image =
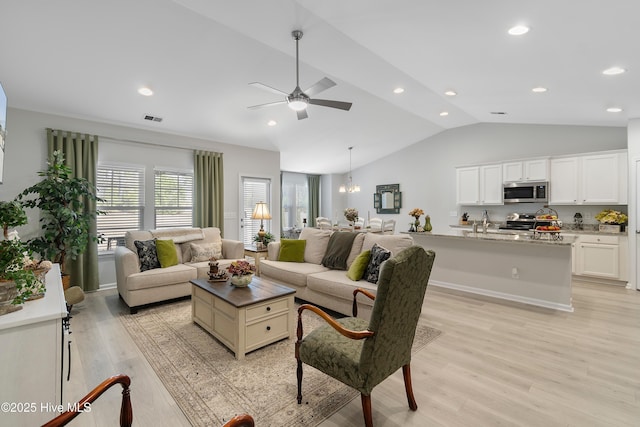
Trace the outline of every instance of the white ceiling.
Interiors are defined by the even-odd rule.
[[[316,173],[343,173],[349,169],[348,146],[353,146],[353,169],[447,129],[480,122],[625,126],[630,118],[640,118],[640,20],[639,0],[598,1],[594,0],[449,0],[243,0],[68,0],[48,1],[0,0],[2,23],[0,27],[0,79],[7,93],[9,106],[208,139],[221,142],[280,151],[282,170]],[[300,44],[300,86],[305,89],[326,75],[338,84],[317,97],[353,102],[351,112],[310,105],[308,119],[299,121],[286,104],[252,111],[247,106],[281,100],[279,96],[247,85],[254,80],[290,93],[295,88],[295,45],[290,32],[298,28],[305,32]],[[507,34],[507,29],[522,22],[532,27],[527,35],[516,37]],[[604,76],[601,71],[615,65],[629,70],[620,76]],[[143,97],[136,92],[142,85],[154,89],[154,97]],[[164,118],[160,124],[142,120],[146,113]],[[548,87],[546,94],[531,93],[534,86]],[[623,108],[621,113],[605,112],[611,105]],[[459,92],[455,98],[443,95],[448,88]],[[391,92],[397,85],[406,88],[400,96]],[[279,123],[272,128],[265,125],[271,118]]]

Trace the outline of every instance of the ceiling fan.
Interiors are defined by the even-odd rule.
[[[312,98],[310,97],[336,85],[331,79],[325,77],[305,90],[301,90],[299,83],[299,72],[298,41],[303,37],[303,32],[299,30],[293,30],[292,35],[296,43],[296,88],[289,94],[280,90],[258,82],[249,83],[249,85],[263,89],[281,95],[285,95],[285,100],[247,107],[250,109],[254,109],[287,103],[292,110],[296,111],[298,120],[306,119],[308,116],[306,109],[309,104],[340,109],[349,111],[353,103]]]

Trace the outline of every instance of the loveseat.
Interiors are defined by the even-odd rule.
[[[208,260],[214,255],[218,260],[220,269],[226,268],[233,260],[244,259],[244,246],[241,241],[222,239],[219,228],[211,227],[207,228],[167,229],[144,231],[133,231],[125,233],[125,246],[118,246],[115,251],[115,261],[117,285],[119,295],[130,308],[131,313],[135,313],[138,307],[147,304],[191,295],[191,286],[190,281],[197,278],[204,279],[208,278]],[[158,264],[153,265],[155,260],[147,258],[149,246],[154,247],[160,240],[173,242],[161,242],[156,251],[162,254],[162,258],[167,258],[165,267]],[[139,252],[136,242],[143,249]],[[175,253],[171,249],[172,245]]]
[[[353,291],[359,287],[376,294],[376,284],[368,281],[364,278],[355,281],[347,277],[347,273],[360,254],[366,251],[371,251],[374,245],[388,250],[391,258],[403,249],[413,245],[413,239],[407,234],[385,235],[374,233],[349,233],[355,235],[351,244],[346,261],[346,269],[333,269],[322,265],[323,258],[327,255],[330,240],[332,235],[338,232],[313,228],[303,228],[298,240],[305,240],[304,255],[303,262],[279,261],[282,242],[271,242],[268,246],[267,258],[260,262],[260,271],[261,277],[273,280],[296,290],[295,297],[346,315],[352,315]],[[368,298],[363,297],[358,299],[358,317],[369,319],[374,302]]]

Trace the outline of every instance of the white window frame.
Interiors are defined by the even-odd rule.
[[[193,227],[194,183],[194,175],[193,170],[182,170],[160,167],[154,168],[153,184],[154,192],[154,229],[166,228]],[[162,175],[175,176],[183,183],[170,190],[178,192],[178,200],[176,204],[168,205],[160,205],[158,202],[158,193],[157,178]],[[164,210],[170,210],[175,212],[169,215],[163,215],[158,213]],[[164,220],[159,224],[159,218]],[[177,212],[182,212],[182,215],[178,215]],[[188,218],[186,217],[188,212]]]
[[[274,216],[274,209],[280,209],[272,205],[272,182],[271,178],[250,176],[240,176],[239,219],[239,233],[240,239],[246,245],[250,245],[254,244],[253,239],[260,229],[260,220],[256,220],[251,218],[256,203],[260,201],[266,202],[272,217]],[[264,192],[259,190],[253,194],[248,194],[251,185],[264,186]],[[270,233],[272,228],[272,220],[263,220],[264,230]]]

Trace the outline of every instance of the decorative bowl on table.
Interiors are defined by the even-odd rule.
[[[253,278],[253,274],[246,274],[244,275],[240,275],[232,276],[230,280],[232,285],[236,286],[237,287],[247,287],[251,282]]]

